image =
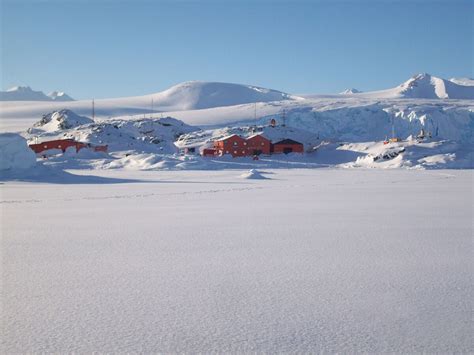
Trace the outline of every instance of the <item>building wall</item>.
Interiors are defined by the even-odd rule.
[[[224,140],[216,141],[214,143],[214,148],[216,151],[216,155],[222,155],[229,154],[234,157],[251,156],[256,154],[288,153],[286,152],[304,153],[304,146],[300,143],[288,143],[272,144],[270,140],[261,135],[256,135],[246,140],[238,136],[232,136]]]
[[[273,147],[273,153],[277,154],[286,153],[286,151],[287,149],[294,153],[302,153],[304,152],[304,148],[302,144],[274,144]]]
[[[271,141],[260,135],[257,135],[247,139],[247,146],[248,154],[250,155],[254,155],[256,151],[260,151],[262,155],[263,154],[270,154],[271,143]]]
[[[218,155],[222,155],[229,154],[235,157],[239,157],[248,155],[247,142],[242,138],[238,136],[232,136],[224,140],[214,142],[214,147],[216,150]]]
[[[60,150],[64,153],[68,148],[73,147],[77,150],[75,151],[78,152],[83,148],[88,147],[92,149],[96,152],[108,152],[108,145],[96,146],[92,146],[92,145],[67,139],[65,140],[56,140],[48,141],[36,144],[32,144],[28,146],[34,151],[34,152],[38,154],[48,150],[56,149]]]
[[[36,144],[31,144],[30,147],[37,154],[47,150],[53,149],[57,149],[62,150],[64,153],[68,147],[75,147],[77,152],[81,149],[86,146],[85,144],[71,140],[51,140],[53,141],[49,141]]]

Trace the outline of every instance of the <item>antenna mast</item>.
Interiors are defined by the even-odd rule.
[[[94,121],[95,117],[95,102],[93,98],[92,100],[92,118]]]

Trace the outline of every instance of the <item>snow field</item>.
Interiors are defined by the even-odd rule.
[[[281,169],[271,171],[271,180],[247,180],[240,177],[243,170],[150,172],[138,171],[73,171],[82,174],[101,174],[102,184],[56,184],[9,182],[1,186],[2,221],[2,353],[27,352],[271,352],[473,352],[471,315],[472,303],[472,171]],[[124,176],[137,182],[119,183]]]

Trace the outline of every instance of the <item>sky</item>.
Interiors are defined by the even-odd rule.
[[[352,87],[365,91],[394,87],[417,73],[425,72],[442,77],[473,77],[474,1],[448,0],[382,1],[291,1],[287,0],[221,1],[198,0],[192,1],[112,0],[1,0],[1,78],[3,90],[16,85],[27,85],[45,92],[56,90],[64,91],[77,99],[133,96],[158,92],[183,81],[196,80],[251,84],[292,93],[336,93]]]

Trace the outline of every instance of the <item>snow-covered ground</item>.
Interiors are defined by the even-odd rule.
[[[471,170],[259,169],[258,173],[267,179],[244,179],[245,170],[203,171],[126,171],[122,170],[72,171],[54,183],[47,183],[54,178],[43,173],[27,182],[6,182],[1,185],[1,277],[2,321],[0,353],[53,352],[142,352],[327,352],[468,353],[474,351],[472,333],[472,264],[473,174]]]

